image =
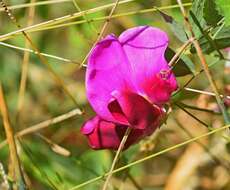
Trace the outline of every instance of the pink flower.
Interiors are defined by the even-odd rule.
[[[87,136],[90,146],[94,149],[117,149],[127,128],[131,126],[132,130],[125,145],[126,149],[146,136],[151,135],[160,124],[164,115],[163,106],[170,99],[171,93],[177,89],[177,83],[174,74],[172,73],[164,56],[165,51],[168,45],[168,39],[167,34],[159,29],[148,26],[140,26],[129,29],[122,33],[118,38],[113,35],[109,35],[95,46],[89,58],[86,74],[86,84],[87,96],[90,103],[97,115],[85,123],[81,130],[83,134]]]

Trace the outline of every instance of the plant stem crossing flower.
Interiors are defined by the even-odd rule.
[[[167,62],[164,55],[169,42],[167,34],[160,29],[148,26],[139,26],[127,30],[121,34],[118,38],[114,35],[109,35],[99,42],[93,49],[89,58],[86,74],[86,89],[89,102],[97,115],[86,122],[80,131],[87,136],[89,144],[93,149],[117,149],[127,128],[130,127],[132,130],[125,145],[125,149],[147,136],[152,134],[160,124],[165,115],[163,107],[169,100],[172,92],[177,89],[177,84],[176,79]]]

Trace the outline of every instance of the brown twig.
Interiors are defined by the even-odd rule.
[[[17,152],[17,150],[13,132],[13,129],[11,128],[9,119],[8,112],[4,97],[3,89],[1,83],[0,84],[0,109],[3,120],[3,125],[5,130],[7,141],[9,145],[10,159],[11,165],[9,165],[12,169],[12,178],[16,183],[16,187],[15,185],[14,189],[19,189],[19,184],[21,187],[21,185],[25,186],[24,178],[21,170],[19,158]],[[23,188],[26,189],[26,187]]]
[[[191,138],[178,144],[171,146],[155,153],[153,153],[143,158],[132,162],[126,165],[116,169],[112,172],[113,174],[116,173],[123,171],[138,164],[142,163],[146,161],[154,158],[168,152],[184,146],[201,139],[217,133],[227,129],[230,128],[230,125],[225,125],[225,126],[218,128],[214,129],[211,131],[202,134],[193,138]],[[93,178],[71,188],[68,190],[74,190],[79,189],[99,180],[103,178],[108,175],[108,173],[104,173],[103,175]]]
[[[113,171],[117,162],[122,151],[127,140],[130,133],[132,129],[133,128],[128,127],[124,135],[117,151],[112,163],[111,167],[109,171],[105,182],[103,186],[102,190],[106,190],[109,183],[110,178],[112,177]]]
[[[65,62],[65,63],[69,63],[76,64],[80,65],[80,63],[74,60],[72,60],[58,56],[45,53],[41,53],[41,55],[54,59]],[[2,45],[6,47],[12,48],[18,50],[20,50],[24,52],[26,51],[27,52],[35,54],[39,54],[38,53],[31,49],[27,48],[25,48],[13,45],[8,43],[0,42],[0,45]]]
[[[229,124],[230,122],[230,120],[228,114],[224,105],[223,101],[222,101],[218,91],[217,86],[215,82],[212,77],[212,75],[208,67],[208,65],[204,56],[202,52],[202,50],[198,41],[196,40],[194,40],[193,43],[196,50],[201,63],[208,79],[213,90],[214,91],[217,102],[220,108],[224,118],[226,124]],[[193,31],[192,26],[188,18],[182,3],[181,0],[177,0],[178,4],[179,5],[183,16],[188,29],[190,32],[192,38],[195,38],[195,35]]]
[[[177,103],[175,103],[175,105],[186,113],[197,121],[210,130],[212,130],[212,128],[207,124],[198,118],[194,115],[189,112],[183,107],[181,105]]]
[[[207,95],[211,96],[215,96],[215,93],[214,93],[207,91],[200,90],[186,87],[185,86],[184,90],[193,92]],[[225,96],[221,94],[220,93],[220,97],[223,98],[230,99],[230,96]]]
[[[127,174],[129,179],[133,184],[137,190],[144,190],[142,188],[137,182],[134,178],[129,172],[128,174]]]
[[[82,114],[81,110],[78,109],[78,108],[69,112],[56,117],[42,122],[27,128],[17,133],[16,133],[15,137],[21,137],[38,131],[45,128],[49,127],[51,125],[58,123],[75,116],[77,115],[81,115]],[[0,145],[0,149],[4,147],[7,143],[6,139],[5,141],[1,142]]]
[[[177,52],[176,53],[173,57],[168,64],[169,66],[173,66],[173,65],[176,61],[178,58],[189,45],[193,42],[195,38],[191,38],[187,41],[181,46],[179,51]]]
[[[37,47],[32,41],[30,37],[26,32],[22,30],[23,31],[21,31],[23,35],[30,45],[35,52],[37,52],[37,54],[42,63],[43,64],[45,65],[54,78],[58,85],[62,87],[63,91],[71,98],[74,103],[74,104],[78,106],[78,104],[74,97],[73,96],[69,91],[67,87],[65,85],[64,81],[54,72],[52,68],[49,64],[48,62],[43,55],[42,55]],[[5,9],[5,11],[14,24],[16,25],[18,29],[21,29],[21,25],[17,22],[17,20],[8,8],[6,4],[5,4],[3,0],[0,1],[1,6]]]
[[[194,141],[203,148],[207,153],[213,161],[214,161],[225,169],[226,169],[226,170],[229,174],[229,165],[227,165],[224,161],[223,163],[221,159],[223,158],[220,158],[216,155],[212,153],[208,146],[207,146],[199,141]],[[173,118],[175,121],[178,127],[184,131],[189,138],[194,138],[194,135],[188,130],[183,126],[181,122],[179,122],[179,121],[174,115],[174,118]]]
[[[46,142],[50,147],[52,150],[53,151],[58,154],[63,156],[68,157],[71,155],[71,152],[65,148],[59,145],[43,135],[39,133],[36,134],[36,135]]]
[[[21,73],[21,77],[19,91],[19,97],[18,99],[16,119],[17,121],[20,118],[19,115],[21,112],[24,100],[25,91],[26,87],[27,79],[28,69],[30,56],[30,52],[26,51],[24,51],[23,61],[22,64]],[[29,9],[28,16],[28,20],[27,25],[29,26],[33,24],[34,17],[35,13],[35,6],[31,6]],[[27,50],[30,46],[29,42],[26,40],[25,45],[25,47]],[[31,0],[31,2],[32,4],[36,2],[36,0]]]
[[[82,65],[83,67],[86,60],[87,60],[93,49],[93,48],[103,36],[108,25],[110,20],[118,5],[120,0],[116,0],[116,1],[110,12],[110,13],[103,26],[99,34],[98,35],[98,36],[92,47],[83,60],[80,66],[81,67]]]
[[[84,12],[83,11],[83,16],[84,20],[85,20],[92,30],[94,33],[95,31],[97,35],[101,35],[100,34],[97,30],[93,23],[87,18],[87,14]],[[72,0],[73,3],[76,9],[80,12],[82,12],[81,8],[80,7],[77,2],[77,0]]]

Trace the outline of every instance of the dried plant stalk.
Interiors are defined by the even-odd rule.
[[[5,131],[7,139],[9,145],[10,157],[11,166],[9,165],[12,169],[13,172],[11,177],[16,183],[16,185],[12,188],[18,190],[20,185],[22,187],[25,187],[22,189],[26,189],[25,183],[22,171],[21,170],[19,158],[17,152],[16,144],[15,141],[12,126],[11,128],[10,124],[7,107],[5,102],[3,90],[1,83],[0,84],[0,107],[1,113],[3,120],[3,124]]]

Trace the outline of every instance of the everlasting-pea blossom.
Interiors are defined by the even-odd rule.
[[[146,26],[141,26],[129,29],[122,33],[118,38],[114,35],[109,35],[99,42],[97,44],[92,51],[89,58],[86,74],[86,85],[87,97],[97,116],[87,121],[82,127],[81,132],[87,136],[89,144],[93,149],[118,149],[120,143],[128,127],[132,128],[124,148],[128,148],[132,144],[136,143],[145,137],[152,134],[160,124],[165,115],[163,107],[169,100],[172,92],[177,89],[177,84],[176,79],[164,57],[165,51],[168,45],[168,37],[166,33],[157,28]]]

